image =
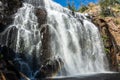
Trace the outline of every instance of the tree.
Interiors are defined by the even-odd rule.
[[[77,10],[73,1],[72,0],[72,4],[70,1],[67,2],[68,8],[69,9],[74,12],[78,11]]]
[[[79,10],[79,12],[83,12],[87,10],[89,8],[87,6],[83,5],[82,4]]]

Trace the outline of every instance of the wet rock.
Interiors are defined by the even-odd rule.
[[[41,27],[41,31],[40,29],[42,36],[41,34],[42,38],[42,45],[40,53],[41,51],[40,59],[42,65],[47,59],[48,59],[52,56],[51,51],[50,43],[51,37],[49,30],[49,26],[47,25],[45,25]]]
[[[36,17],[37,15],[39,26],[38,24],[39,28],[41,34],[42,42],[41,41],[42,45],[40,52],[40,59],[41,63],[40,61],[39,64],[43,64],[46,60],[47,59],[51,57],[51,53],[50,42],[50,35],[49,28],[48,27],[50,26],[46,25],[47,21],[46,23],[47,19],[47,13],[45,9],[43,8],[36,8],[35,11]],[[35,57],[34,53],[33,56]],[[35,60],[35,59],[34,58],[34,60]]]
[[[18,58],[14,60],[14,64],[16,69],[20,71],[21,73],[25,73],[23,74],[30,77],[31,76],[31,72],[30,67],[27,62],[25,62],[22,58]]]
[[[0,1],[0,12],[1,14],[4,9],[3,3]]]
[[[5,74],[5,78],[8,80],[19,80],[21,78],[19,78],[15,75],[17,74],[12,71],[8,71],[3,74]]]
[[[9,80],[20,80],[18,79],[22,78],[26,80],[29,80],[27,76],[31,77],[30,76],[31,72],[30,67],[28,64],[28,63],[25,62],[23,58],[25,57],[23,57],[24,55],[21,56],[21,54],[19,53],[15,53],[13,50],[6,46],[0,46],[0,56],[2,55],[2,57],[0,57],[0,70],[1,71],[4,73],[6,79]],[[19,57],[17,59],[16,56],[17,54]],[[20,56],[21,58],[19,58]],[[12,77],[13,76],[15,77]]]
[[[4,25],[3,26],[2,28],[1,26],[3,25],[0,25],[0,32],[1,32],[0,37],[0,43],[1,45],[5,45],[10,48],[15,50],[13,51],[15,51],[16,47],[16,42],[17,36],[16,38],[18,29],[16,27],[12,27],[6,30],[4,30],[8,27]]]
[[[2,2],[0,0],[0,14],[3,14],[4,10],[4,6]],[[0,16],[1,19],[3,17],[1,16]]]
[[[60,70],[63,65],[63,60],[62,62],[61,58],[56,58],[58,59],[55,59],[51,60],[53,59],[48,59],[42,66],[40,69],[40,70],[37,71],[35,75],[35,78],[39,79],[49,77],[53,77],[51,76],[56,75],[56,73]]]
[[[17,10],[19,8],[22,6],[22,0],[1,0],[1,1],[3,4],[5,8],[4,11],[4,13],[9,15],[14,14]]]
[[[47,18],[47,14],[46,10],[40,8],[36,8],[35,13],[38,19],[39,27],[43,25],[44,24],[46,24]]]
[[[20,8],[22,5],[22,1],[20,0],[1,0],[0,3],[0,32],[4,31],[6,27],[7,29],[8,25],[10,25],[12,23],[13,19],[13,13],[14,15],[17,11],[19,7]]]
[[[6,29],[6,25],[2,23],[0,23],[0,33],[4,31]]]
[[[2,55],[2,57],[0,59],[0,70],[4,75],[7,80],[16,80],[20,79],[20,75],[18,70],[16,69],[14,63],[13,65],[13,61],[14,59],[16,54],[15,53],[13,50],[5,46],[1,46],[0,49],[0,55]]]
[[[3,60],[0,60],[0,70],[5,70],[6,64],[7,63]]]
[[[5,46],[3,46],[2,48],[1,46],[1,51],[0,51],[3,56],[3,59],[6,60],[13,60],[15,57],[16,53],[11,49]]]
[[[0,60],[0,65],[1,77],[3,80],[6,79],[4,80],[19,80],[20,79],[20,75],[18,70],[16,69],[14,65],[11,61],[7,61],[3,59],[4,60]],[[1,80],[1,79],[0,78],[0,80]],[[4,78],[4,79],[3,79],[3,78]]]
[[[18,70],[16,68],[12,61],[7,61],[6,64],[7,64],[6,67],[8,71],[13,71],[11,72],[15,73],[16,77],[20,79],[20,74]]]

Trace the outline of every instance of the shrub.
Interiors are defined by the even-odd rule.
[[[67,6],[68,8],[69,9],[74,12],[78,11],[77,10],[73,1],[71,4],[69,1],[67,5],[69,6]]]
[[[79,10],[79,12],[83,12],[87,10],[89,8],[87,6],[83,5],[82,5]]]
[[[114,16],[113,11],[112,13],[111,7],[115,5],[116,1],[117,0],[100,0],[99,3],[101,7],[101,15],[106,17],[107,16]]]

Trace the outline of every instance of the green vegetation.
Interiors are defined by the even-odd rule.
[[[104,48],[104,50],[106,54],[110,53],[110,50],[106,48]]]
[[[113,11],[112,8],[116,8],[117,7],[117,10],[120,10],[120,6],[116,6],[117,5],[119,5],[120,4],[120,0],[99,0],[98,6],[99,5],[100,5],[101,11],[100,15],[104,17],[110,16],[114,17],[115,16]],[[67,5],[69,6],[67,6],[71,11],[76,12],[81,12],[81,13],[85,12],[85,11],[90,9],[90,6],[82,5],[81,5],[79,9],[76,8],[74,2],[71,2],[68,0],[68,4]]]
[[[74,12],[78,11],[77,10],[73,1],[71,4],[69,1],[67,5],[69,6],[67,6],[68,8],[69,9]]]
[[[106,8],[105,7],[116,5],[115,4],[117,0],[100,0],[99,3],[101,6],[102,7]]]
[[[70,2],[72,3],[68,2],[67,6],[68,4],[67,8],[74,12],[83,12],[87,10],[89,8],[87,6],[83,5],[78,9],[76,8],[74,2]]]
[[[103,35],[102,38],[102,39],[105,45],[106,44],[108,43],[106,43],[108,39],[109,39],[107,35]],[[104,48],[104,50],[106,54],[110,53],[110,49],[106,48]]]
[[[87,10],[89,8],[87,6],[83,5],[82,5],[79,10],[79,12],[83,12]]]
[[[116,3],[117,5],[120,1],[120,0],[100,0],[99,2],[101,9],[101,15],[106,17],[107,16],[114,16],[113,11],[112,13],[111,7],[114,7]]]
[[[105,42],[109,39],[107,35],[103,35],[105,36],[102,36],[103,41],[105,41]]]

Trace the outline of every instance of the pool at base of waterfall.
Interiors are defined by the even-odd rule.
[[[120,73],[114,72],[106,72],[104,73],[98,73],[86,74],[88,75],[84,74],[86,75],[83,74],[83,75],[69,76],[70,77],[62,76],[49,78],[45,79],[48,80],[120,80]]]

